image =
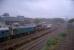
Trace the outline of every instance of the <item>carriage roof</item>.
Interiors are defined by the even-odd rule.
[[[36,25],[26,25],[24,26],[19,26],[14,28],[27,28],[36,27]]]

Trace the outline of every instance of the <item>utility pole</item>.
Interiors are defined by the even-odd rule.
[[[9,30],[11,35],[13,35],[13,25],[11,25],[13,24],[9,25]]]
[[[13,24],[9,25],[9,31],[10,35],[9,40],[12,38],[14,33],[13,32],[13,25],[11,25]]]

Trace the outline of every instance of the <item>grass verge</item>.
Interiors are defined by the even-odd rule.
[[[40,50],[54,50],[57,49],[55,48],[59,46],[57,45],[61,42],[59,41],[63,41],[66,36],[67,35],[63,32],[59,33],[57,37],[49,37],[47,42],[46,45]]]

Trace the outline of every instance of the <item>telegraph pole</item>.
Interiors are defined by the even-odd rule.
[[[14,33],[13,32],[13,25],[11,23],[9,26],[9,32],[11,36],[8,38],[11,39],[11,37],[12,37]]]

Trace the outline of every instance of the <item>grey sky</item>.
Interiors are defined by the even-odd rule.
[[[0,14],[4,14],[2,13],[7,12],[11,15],[14,16],[19,15],[23,15],[27,17],[34,17],[32,18],[38,17],[43,18],[41,17],[46,18],[60,17],[65,17],[72,18],[74,15],[74,8],[73,4],[74,6],[74,1],[70,0],[0,0]]]

